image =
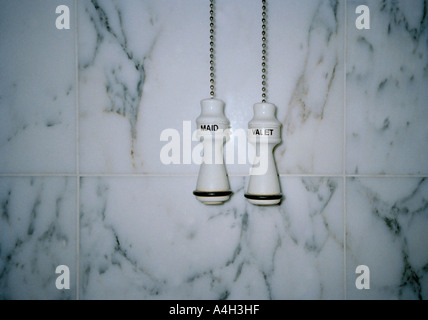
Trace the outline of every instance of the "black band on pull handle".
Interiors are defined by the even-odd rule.
[[[244,194],[245,198],[252,200],[278,200],[282,198],[282,194],[268,195],[264,195],[248,194]]]
[[[196,191],[197,190],[193,191],[193,193],[195,196],[202,197],[215,197],[228,196],[232,194],[232,191]]]

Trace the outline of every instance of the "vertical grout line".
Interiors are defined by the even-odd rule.
[[[344,0],[344,43],[343,48],[344,73],[343,74],[344,78],[343,113],[343,153],[342,155],[343,191],[343,244],[344,256],[343,261],[344,271],[343,275],[344,279],[344,300],[347,300],[347,247],[347,205],[346,198],[347,194],[346,181],[346,133],[347,125],[346,127],[347,117],[347,88],[346,83],[347,75],[347,36],[348,38],[347,29],[347,0]]]
[[[80,264],[80,169],[79,162],[80,158],[79,151],[79,96],[78,59],[78,0],[74,0],[75,8],[74,12],[75,36],[74,47],[75,61],[75,85],[76,89],[75,100],[76,98],[75,107],[76,111],[75,118],[75,130],[76,130],[75,134],[76,168],[76,300],[79,300],[79,294],[80,288],[79,286],[80,280],[79,276],[80,272],[79,268]]]

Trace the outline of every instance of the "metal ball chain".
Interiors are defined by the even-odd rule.
[[[214,4],[214,0],[210,0],[210,94],[211,98],[215,98],[215,77],[214,70],[215,72],[215,67],[214,44],[215,46],[214,37],[214,31],[215,24],[214,13],[215,9]]]
[[[267,41],[266,34],[267,24],[266,26],[267,20],[267,5],[266,0],[262,0],[262,65],[262,102],[266,104],[267,92],[266,81],[267,67],[266,63],[267,57],[266,59],[267,51]]]

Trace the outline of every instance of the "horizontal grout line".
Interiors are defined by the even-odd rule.
[[[0,177],[76,177],[79,175],[71,173],[6,173],[4,174],[0,174]]]
[[[281,174],[278,176],[283,177],[321,177],[352,178],[423,178],[428,177],[428,174],[424,175],[414,174],[415,175],[409,174],[387,174],[389,175],[383,174]]]
[[[93,173],[81,173],[77,174],[69,173],[5,173],[0,175],[0,177],[197,177],[199,174],[160,174],[138,173],[99,173],[101,174]],[[279,174],[280,177],[313,177],[354,178],[428,178],[428,174],[358,174]],[[247,174],[228,174],[229,177],[245,177],[250,176]]]
[[[422,175],[424,174],[390,174],[386,175],[378,174],[347,174],[345,175],[340,175],[349,178],[424,178],[428,177],[428,174]]]
[[[76,174],[64,173],[63,174],[59,173],[45,173],[41,174],[27,173],[13,173],[11,174],[0,174],[0,177],[184,177],[188,176],[191,177],[195,177],[199,174],[159,174],[137,173],[128,173],[130,174],[125,173],[121,174],[121,173],[90,173],[87,174],[83,173]]]

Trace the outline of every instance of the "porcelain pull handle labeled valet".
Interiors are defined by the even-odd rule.
[[[256,103],[253,108],[254,110],[254,116],[248,125],[248,140],[254,147],[257,151],[255,157],[250,173],[249,184],[245,196],[250,203],[257,205],[274,205],[279,203],[282,199],[282,195],[277,171],[273,153],[275,146],[281,142],[281,137],[280,130],[281,124],[275,117],[276,106],[270,103]]]
[[[223,101],[213,98],[201,100],[201,115],[196,119],[197,129],[197,135],[199,139],[203,138],[203,157],[199,172],[196,189],[193,193],[197,199],[205,204],[220,204],[228,200],[232,193],[230,189],[227,173],[223,158],[223,145],[225,140],[227,141],[229,137],[229,131],[230,123],[224,114],[224,105]]]

